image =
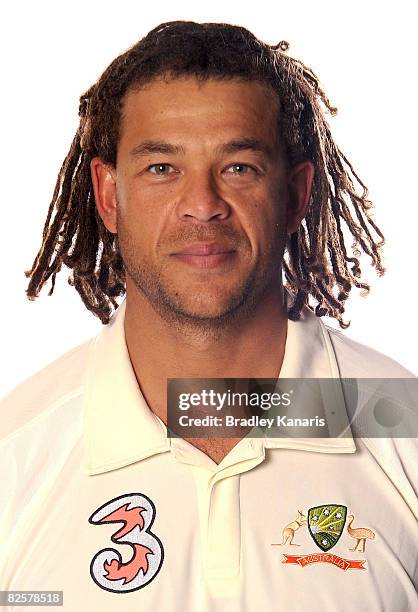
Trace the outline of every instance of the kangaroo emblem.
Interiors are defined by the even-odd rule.
[[[283,530],[282,535],[283,539],[282,543],[276,544],[271,544],[274,546],[282,546],[286,544],[296,546],[301,546],[293,542],[294,537],[297,530],[302,526],[307,524],[307,517],[298,509],[298,514],[295,520],[286,525]]]
[[[282,529],[282,542],[271,544],[271,546],[306,546],[306,532],[302,533],[299,537],[303,544],[294,543],[296,531],[305,525],[314,543],[322,552],[311,552],[290,554],[289,548],[282,556],[281,564],[298,566],[304,568],[318,563],[331,564],[343,571],[352,570],[367,570],[366,559],[348,559],[340,556],[336,553],[328,554],[329,550],[336,546],[345,530],[356,543],[348,550],[364,554],[367,540],[372,541],[376,539],[376,533],[367,527],[353,527],[353,523],[356,519],[352,513],[348,517],[349,521],[346,525],[348,507],[340,504],[332,503],[314,506],[308,509],[305,516],[301,510],[297,510],[297,517]]]

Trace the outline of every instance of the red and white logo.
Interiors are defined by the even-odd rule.
[[[142,588],[151,582],[159,572],[163,563],[164,553],[162,542],[150,531],[155,517],[155,507],[152,501],[145,495],[138,493],[130,493],[113,499],[107,502],[95,511],[89,518],[89,522],[95,525],[111,523],[123,524],[111,536],[112,542],[130,546],[132,550],[132,557],[124,563],[119,551],[113,548],[102,549],[93,557],[90,567],[90,571],[92,578],[97,585],[106,590],[113,592],[131,592]]]

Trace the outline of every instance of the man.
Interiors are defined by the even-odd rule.
[[[59,175],[44,230],[42,246],[31,269],[28,296],[33,299],[50,277],[53,283],[63,264],[73,269],[71,280],[86,305],[106,325],[98,337],[66,354],[8,396],[2,410],[1,471],[2,482],[0,588],[9,591],[64,591],[64,610],[312,610],[412,610],[417,601],[414,586],[417,535],[411,440],[353,439],[350,433],[339,437],[268,437],[233,436],[167,437],[167,379],[212,379],[406,377],[411,375],[394,361],[325,327],[319,318],[329,314],[343,326],[344,304],[353,285],[364,290],[357,249],[368,254],[379,273],[383,273],[380,252],[382,234],[370,217],[366,189],[332,138],[321,107],[334,112],[312,71],[286,55],[286,44],[267,46],[245,29],[230,25],[175,22],[158,26],[108,67],[97,83],[80,98],[80,126]],[[346,419],[345,397],[340,392],[331,403],[332,413]],[[347,231],[355,238],[353,254],[345,247]],[[111,314],[126,290],[126,300]]]

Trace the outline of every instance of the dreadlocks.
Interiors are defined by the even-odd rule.
[[[379,276],[384,273],[380,252],[385,238],[370,216],[371,203],[367,198],[368,190],[332,138],[324,113],[336,114],[312,70],[286,54],[289,45],[284,41],[272,46],[262,42],[245,28],[225,24],[176,21],[161,24],[112,62],[96,83],[80,97],[79,126],[59,173],[43,231],[42,244],[30,270],[24,273],[30,278],[27,290],[28,299],[34,299],[51,276],[50,296],[53,292],[56,276],[63,264],[72,270],[68,281],[79,293],[86,307],[106,324],[117,305],[116,298],[125,294],[125,271],[116,236],[106,229],[96,209],[90,172],[90,160],[96,156],[115,166],[123,99],[127,92],[162,75],[174,77],[192,76],[198,79],[244,79],[267,83],[279,97],[281,104],[280,128],[290,166],[307,159],[314,163],[315,173],[309,210],[299,229],[288,237],[283,267],[287,287],[293,297],[288,313],[290,319],[297,320],[305,304],[319,316],[335,317],[343,329],[349,325],[342,318],[345,303],[353,286],[368,294],[369,285],[361,281],[360,254],[367,253]],[[353,242],[348,252],[345,240],[351,235]],[[373,238],[372,231],[378,236],[378,242]]]

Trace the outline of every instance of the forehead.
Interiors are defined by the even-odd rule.
[[[268,85],[255,81],[247,81],[236,79],[225,80],[211,79],[202,81],[192,77],[183,78],[159,78],[128,92],[123,99],[120,130],[120,144],[124,140],[141,137],[145,138],[178,136],[182,134],[190,139],[197,139],[203,136],[220,136],[231,135],[252,136],[264,139],[273,145],[276,138],[280,111],[278,97]]]

